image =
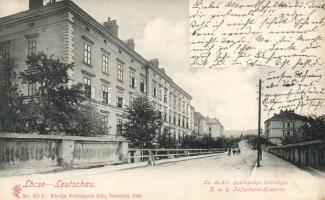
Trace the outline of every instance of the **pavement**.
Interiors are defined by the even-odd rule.
[[[237,199],[264,200],[324,200],[321,188],[324,184],[323,180],[285,161],[270,154],[263,152],[263,159],[259,168],[254,167],[256,160],[256,151],[248,149],[242,149],[241,155],[233,155],[221,154],[191,157],[196,159],[178,158],[157,161],[156,166],[151,166],[146,163],[137,163],[125,165],[106,166],[101,168],[81,169],[53,173],[24,175],[0,178],[0,200],[18,199],[12,196],[12,188],[16,185],[22,186],[21,197],[25,193],[24,199],[34,199],[40,195],[42,200],[47,199],[55,200],[62,199],[77,200],[82,199],[115,200],[135,199],[142,200],[196,200],[200,199],[209,200],[233,200]],[[73,187],[70,183],[92,183],[95,187]],[[23,187],[32,184],[44,182],[45,187]]]
[[[286,191],[282,193],[271,193],[265,194],[264,199],[269,200],[267,199],[290,200],[290,199],[297,200],[316,200],[325,199],[324,184],[325,186],[325,177],[321,176],[311,173],[307,170],[303,170],[287,161],[269,153],[263,151],[262,158],[260,168],[255,165],[250,178],[255,179],[269,180],[269,182],[273,182],[272,186],[282,188]]]
[[[156,166],[151,166],[146,163],[137,163],[125,165],[107,166],[99,168],[83,169],[42,174],[34,174],[6,177],[0,178],[0,199],[8,200],[15,199],[12,195],[12,189],[15,185],[19,185],[22,189],[22,193],[29,195],[23,199],[33,199],[34,195],[43,194],[42,199],[67,199],[76,200],[85,198],[77,198],[72,194],[82,195],[92,195],[103,194],[103,198],[86,198],[88,199],[114,199],[125,200],[124,196],[140,195],[139,200],[150,200],[155,199],[170,200],[215,199],[219,194],[210,191],[213,182],[218,181],[227,181],[231,176],[248,178],[254,166],[255,154],[253,151],[246,151],[239,155],[229,156],[226,154],[220,154],[201,156],[178,158],[157,161]],[[67,186],[72,182],[90,182],[94,184],[95,188],[79,188]],[[36,183],[45,182],[45,188],[33,187],[23,187],[32,183]],[[57,187],[64,183],[64,187]],[[72,197],[68,198],[71,193]]]

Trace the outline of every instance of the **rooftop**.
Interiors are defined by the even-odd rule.
[[[274,121],[289,120],[287,119],[294,120],[304,120],[305,118],[306,117],[295,113],[294,110],[281,110],[279,114],[274,114],[274,116],[266,120],[265,123],[266,123],[270,121]]]

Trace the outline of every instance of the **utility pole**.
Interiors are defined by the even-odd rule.
[[[261,130],[260,126],[261,122],[261,86],[262,82],[260,78],[259,81],[259,89],[258,106],[258,128],[257,145],[257,167],[260,167],[261,153],[262,153],[261,150],[260,138]]]

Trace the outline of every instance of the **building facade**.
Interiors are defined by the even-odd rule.
[[[86,87],[87,96],[92,103],[97,105],[109,135],[114,136],[120,136],[122,131],[123,109],[126,105],[131,106],[136,94],[146,94],[154,103],[155,108],[163,113],[165,124],[172,127],[172,133],[180,140],[184,134],[191,133],[191,116],[191,101],[192,97],[181,88],[165,73],[164,69],[159,68],[159,63],[157,59],[148,61],[134,50],[135,45],[132,39],[122,41],[118,36],[118,26],[116,20],[109,19],[102,24],[98,22],[70,0],[56,1],[43,5],[43,0],[29,0],[29,10],[5,17],[0,19],[0,56],[12,58],[17,66],[17,73],[27,69],[25,62],[28,55],[34,54],[41,51],[48,55],[54,55],[53,59],[58,59],[62,62],[75,64],[74,70],[69,72],[73,83],[83,83]],[[27,96],[34,96],[37,92],[37,83],[33,84],[19,84],[20,91]]]
[[[197,112],[195,112],[194,115],[194,128],[196,135],[197,133],[199,137],[201,137],[207,134],[206,119],[201,113]]]
[[[171,132],[173,136],[177,141],[181,141],[185,135],[191,133],[190,125],[191,109],[191,103],[192,97],[175,83],[165,72],[164,68],[159,68],[159,63],[158,59],[153,59],[149,61],[149,65],[146,78],[147,78],[147,95],[153,102],[154,108],[162,113],[164,121],[164,126],[167,126],[171,128]]]
[[[223,137],[224,135],[224,130],[223,126],[217,118],[211,118],[207,117],[206,124],[208,130],[208,134],[212,137],[215,138],[219,137]]]
[[[282,144],[282,140],[286,137],[289,137],[297,135],[299,128],[303,126],[304,124],[304,116],[299,115],[297,114],[292,110],[284,110],[286,111],[281,110],[279,114],[274,114],[274,116],[268,119],[264,122],[265,128],[264,136],[271,142],[275,144],[280,145]]]

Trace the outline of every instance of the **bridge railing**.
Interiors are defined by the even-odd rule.
[[[212,154],[223,153],[227,150],[224,148],[218,148],[214,149],[129,149],[128,152],[128,162],[130,163],[143,162],[148,160],[151,151],[152,155],[152,156],[155,160],[168,159],[183,157],[188,157],[192,156],[205,155]]]

